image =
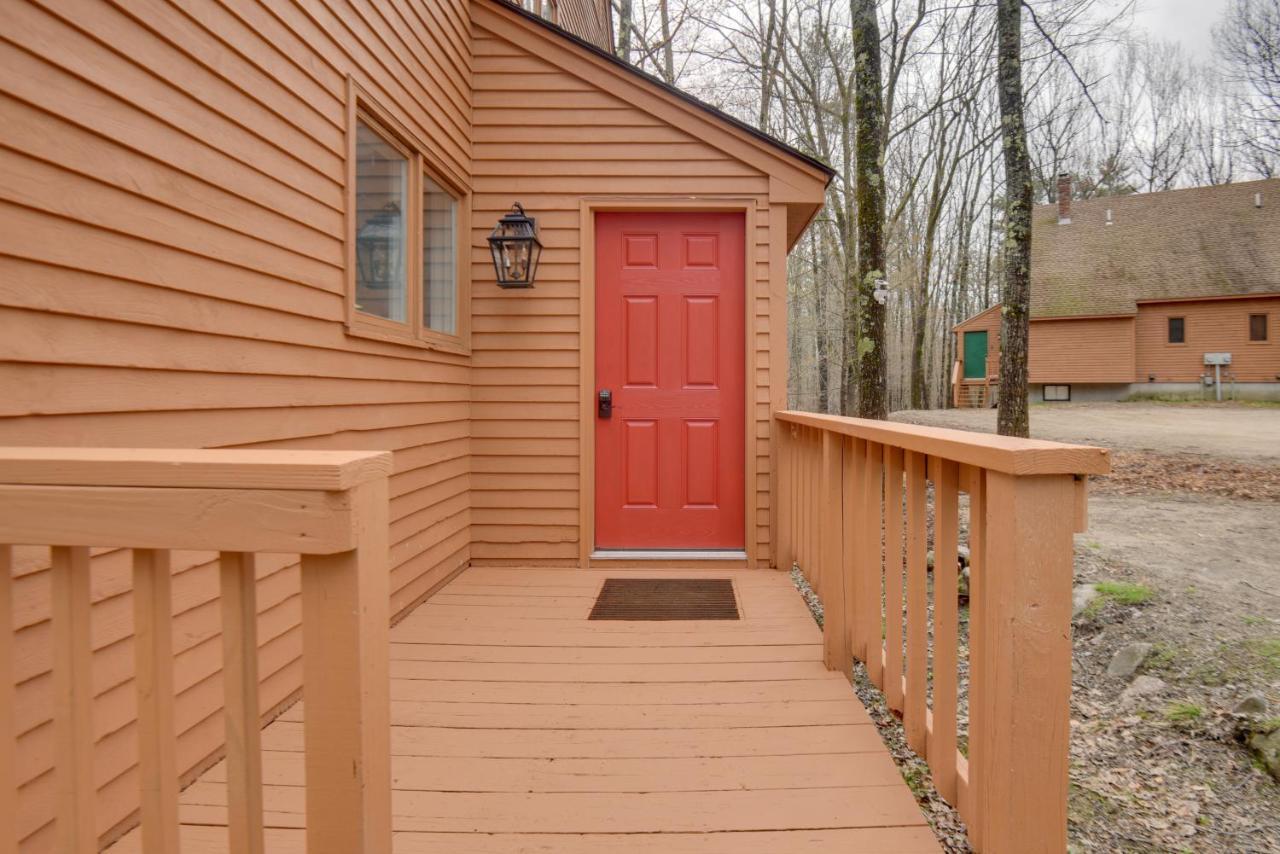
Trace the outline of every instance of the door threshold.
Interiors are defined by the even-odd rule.
[[[592,560],[654,560],[677,561],[744,561],[748,558],[745,550],[668,550],[664,549],[642,550],[608,549],[610,550],[595,550],[588,556]]]

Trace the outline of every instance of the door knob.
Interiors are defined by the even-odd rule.
[[[611,418],[613,404],[611,391],[607,389],[603,389],[598,392],[598,417],[606,419]]]

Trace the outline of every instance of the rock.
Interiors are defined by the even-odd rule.
[[[1248,744],[1263,764],[1276,780],[1280,782],[1280,727],[1269,733],[1256,733],[1250,737]]]
[[[959,544],[958,548],[957,569],[963,569],[969,565],[969,551],[967,547]],[[928,550],[926,554],[926,563],[928,571],[932,572],[935,565],[935,554],[934,550]]]
[[[1243,698],[1232,710],[1233,714],[1244,716],[1251,716],[1260,717],[1266,714],[1267,708],[1267,702],[1265,697],[1259,693],[1254,693]]]
[[[1099,594],[1095,584],[1082,584],[1074,587],[1073,592],[1073,606],[1072,617],[1074,618],[1080,615]]]
[[[1120,698],[1123,703],[1139,698],[1157,694],[1164,690],[1167,686],[1163,680],[1152,676],[1142,675],[1135,678],[1131,684],[1123,691]]]
[[[1136,672],[1153,648],[1153,644],[1142,642],[1135,642],[1122,647],[1113,657],[1106,671],[1109,676],[1120,678],[1127,678]]]

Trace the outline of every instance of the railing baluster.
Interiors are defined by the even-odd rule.
[[[807,577],[807,568],[804,564],[804,551],[805,547],[803,523],[804,517],[803,494],[803,465],[802,428],[791,424],[790,458],[792,469],[791,475],[792,491],[791,499],[792,509],[792,519],[791,524],[794,560],[796,565],[800,567],[802,576]]]
[[[926,756],[927,631],[928,625],[927,585],[925,456],[908,450],[904,460],[907,476],[906,486],[907,524],[907,638],[906,687],[904,705],[904,726],[909,746],[919,755]]]
[[[928,751],[929,762],[935,785],[942,797],[955,804],[956,786],[958,664],[958,574],[957,570],[958,522],[958,467],[954,461],[932,457],[929,465],[934,476],[935,502],[934,620],[933,692],[932,715],[933,724]]]
[[[822,438],[821,516],[822,520],[821,546],[822,560],[821,574],[825,582],[823,638],[824,642],[824,658],[827,668],[847,674],[851,671],[852,661],[847,624],[845,587],[849,580],[844,570],[843,549],[843,441],[841,436],[823,430]]]
[[[306,772],[307,854],[383,854],[391,849],[389,649],[389,489],[385,478],[360,485],[349,493],[360,545],[353,550],[329,555],[303,555],[302,564],[304,695],[304,731]]]
[[[799,470],[798,428],[794,425],[785,425],[788,431],[787,448],[789,498],[788,497],[789,511],[788,531],[791,550],[790,559],[784,568],[790,572],[799,562],[800,544],[799,525],[800,514],[799,499]]]
[[[13,658],[14,635],[13,600],[13,550],[11,545],[0,544],[0,854],[17,854],[16,808],[17,790],[15,753],[16,737],[14,710],[16,697]]]
[[[851,675],[852,660],[856,657],[856,637],[854,627],[857,615],[857,601],[856,551],[859,546],[858,529],[859,522],[857,492],[858,458],[856,452],[856,440],[846,437],[841,437],[843,447],[842,484],[841,497],[843,513],[841,566],[840,571],[844,579],[844,595],[843,608],[845,615],[845,635],[850,657],[849,670],[846,675]]]
[[[986,692],[985,642],[987,629],[985,623],[987,611],[985,567],[986,539],[986,506],[984,469],[965,465],[962,470],[962,485],[969,495],[969,662],[969,707],[967,779],[966,789],[958,793],[958,806],[967,825],[971,842],[975,848],[981,848],[983,835],[983,813],[976,808],[976,794],[982,790],[987,737],[985,700]]]
[[[94,743],[92,724],[93,693],[92,684],[91,606],[89,548],[52,547],[51,586],[51,621],[53,629],[53,656],[55,767],[58,802],[55,832],[58,854],[90,854],[98,850],[95,824]]]
[[[851,439],[851,448],[854,465],[845,488],[845,500],[852,509],[852,542],[845,550],[845,571],[849,579],[850,598],[849,619],[850,648],[854,657],[860,661],[867,661],[867,574],[863,571],[867,546],[867,486],[864,481],[867,470],[867,442],[863,439]]]
[[[256,580],[256,555],[244,552],[222,552],[220,556],[220,566],[224,671],[228,820],[230,854],[261,854],[264,850],[260,730],[261,720],[258,702],[258,662]]]
[[[882,557],[883,508],[882,499],[882,452],[880,444],[868,441],[866,445],[863,482],[865,498],[863,504],[865,516],[864,568],[866,591],[866,598],[862,606],[863,619],[865,626],[865,662],[870,680],[879,688],[884,688],[883,676]]]
[[[903,710],[903,542],[903,450],[886,444],[883,448],[885,519],[884,527],[885,543],[885,607],[886,621],[885,644],[886,649],[884,678],[886,701],[890,708],[899,711]]]
[[[166,550],[137,549],[133,554],[133,582],[135,673],[138,713],[139,772],[141,791],[140,813],[143,851],[149,854],[168,854],[179,851],[178,818],[178,776],[176,758],[176,733],[174,725],[174,702],[171,578],[170,552]]]
[[[810,582],[815,591],[821,596],[824,581],[821,560],[820,525],[821,508],[819,494],[820,489],[821,445],[822,431],[812,430],[809,440],[809,537],[810,547],[809,560],[812,566]]]

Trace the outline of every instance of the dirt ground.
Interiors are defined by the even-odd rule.
[[[1075,618],[1070,841],[1072,851],[1280,852],[1280,786],[1240,743],[1242,731],[1280,719],[1280,408],[1228,405],[1080,404],[1032,408],[1032,433],[1038,438],[1099,444],[1113,449],[1114,476],[1091,483],[1089,531],[1076,537],[1076,585],[1119,582],[1132,595],[1102,595]],[[994,411],[895,412],[895,420],[993,431]],[[1117,651],[1139,641],[1152,649],[1132,676],[1112,677],[1106,671]],[[1249,718],[1232,712],[1250,694],[1263,698],[1266,709]]]

